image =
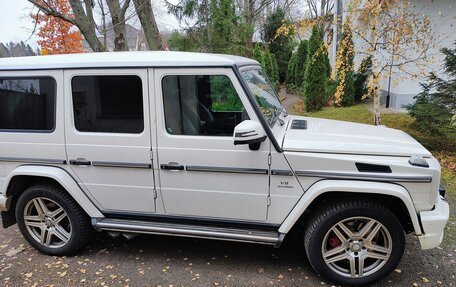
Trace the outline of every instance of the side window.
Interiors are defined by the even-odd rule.
[[[125,133],[141,133],[144,129],[143,98],[142,83],[140,77],[131,75],[113,76],[77,76],[72,78],[72,91],[74,118],[76,129],[81,132]]]
[[[162,83],[166,129],[168,133],[175,135],[196,135],[219,136],[232,136],[235,126],[244,120],[249,119],[241,101],[229,77],[222,75],[170,75],[163,78]]]
[[[55,128],[55,113],[56,91],[56,80],[50,77],[33,77],[29,78],[0,78],[0,130],[31,131],[52,132]]]

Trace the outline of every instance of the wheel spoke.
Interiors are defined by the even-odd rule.
[[[356,276],[356,262],[354,257],[352,256],[347,256],[348,259],[350,263],[350,273],[352,277]]]
[[[57,224],[65,218],[67,217],[67,215],[63,209],[61,207],[52,213],[51,217],[55,219],[55,223],[57,223]]]
[[[24,216],[24,221],[25,225],[32,227],[44,228],[44,224],[39,217],[40,216]]]
[[[47,207],[46,206],[41,198],[35,198],[34,200],[33,198],[33,203],[37,212],[39,216],[44,216],[48,211]]]
[[[342,245],[342,246],[334,248],[324,253],[323,256],[325,259],[333,256],[345,251],[345,246]]]
[[[349,256],[345,253],[343,253],[336,256],[331,257],[333,258],[325,259],[325,260],[327,264],[333,263],[336,262],[347,259],[349,259]]]
[[[60,239],[65,243],[67,243],[68,242],[70,238],[70,234],[61,226],[57,226],[53,232],[54,235]]]
[[[338,227],[348,236],[346,237],[345,238],[349,237],[347,238],[353,238],[354,235],[352,231],[342,222],[339,223],[335,226]],[[337,229],[336,227],[335,229]],[[345,240],[347,240],[346,238]]]
[[[366,238],[366,241],[370,243],[371,241],[372,243],[372,240],[377,234],[382,226],[379,222],[375,222],[375,226],[373,227],[371,231]]]
[[[358,276],[363,276],[364,270],[364,263],[365,257],[363,256],[361,256],[358,261]]]
[[[43,228],[42,231],[40,238],[41,245],[42,244],[46,246],[49,247],[49,246],[51,242],[52,234],[47,228]]]
[[[391,253],[391,250],[389,248],[377,245],[378,244],[372,244],[372,243],[368,245],[368,250],[370,251],[382,253],[389,254]]]
[[[369,233],[368,233],[371,229],[376,223],[377,222],[373,220],[369,220],[363,227],[356,235],[361,238],[365,238]]]
[[[370,251],[367,251],[365,254],[365,256],[370,258],[383,260],[387,260],[389,258],[389,254],[385,255],[385,254],[378,253]]]

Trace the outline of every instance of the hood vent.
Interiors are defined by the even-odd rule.
[[[291,129],[295,129],[306,130],[307,128],[307,121],[305,120],[293,120],[291,124],[290,130]]]
[[[360,163],[355,163],[356,166],[359,172],[381,173],[392,173],[392,171],[390,167],[389,166],[372,164]]]

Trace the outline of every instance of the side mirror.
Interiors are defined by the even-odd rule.
[[[267,137],[260,123],[250,120],[245,120],[236,126],[234,130],[233,141],[234,139],[234,145],[249,144],[250,150],[257,150],[260,148],[261,142],[265,141]]]

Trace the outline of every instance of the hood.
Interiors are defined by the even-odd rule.
[[[418,155],[426,157],[432,156],[423,146],[410,136],[402,131],[381,126],[376,126],[333,120],[305,117],[291,116],[283,142],[282,150],[289,151],[322,152],[329,153],[355,154],[372,155],[399,156],[409,156]]]

